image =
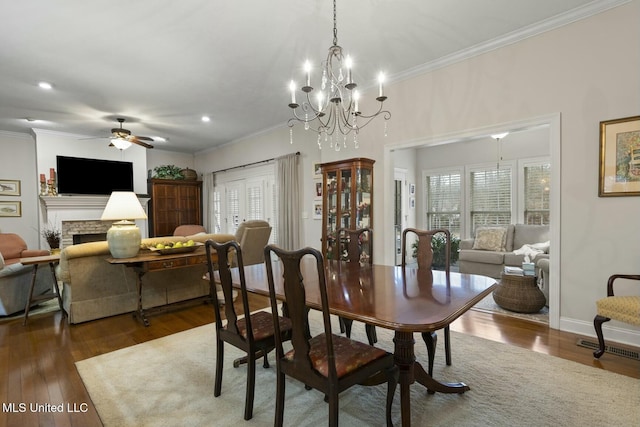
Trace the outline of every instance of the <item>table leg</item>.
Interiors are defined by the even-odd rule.
[[[138,303],[137,312],[133,314],[135,317],[137,313],[138,318],[142,321],[145,327],[148,327],[150,324],[144,312],[142,302],[142,278],[146,272],[142,271],[138,271],[137,287],[138,295]]]
[[[394,360],[400,371],[399,380],[401,397],[401,411],[402,427],[409,427],[411,424],[411,416],[410,385],[416,381],[423,385],[431,392],[454,393],[463,393],[470,389],[465,383],[441,383],[432,378],[425,370],[419,362],[416,362],[414,349],[415,343],[412,332],[408,332],[396,331],[394,338]]]
[[[59,289],[57,276],[55,272],[55,264],[53,263],[49,263],[50,269],[52,274],[54,286],[54,288],[59,305],[60,309],[64,316],[66,314],[63,307],[63,303],[61,297],[60,289]]]
[[[33,268],[31,285],[30,286],[28,297],[25,308],[25,312],[24,316],[23,325],[26,325],[30,308],[31,302],[32,304],[33,293],[35,285],[36,279],[37,274],[38,264],[34,264]]]

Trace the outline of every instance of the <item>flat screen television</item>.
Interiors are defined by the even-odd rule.
[[[133,191],[133,163],[129,162],[84,158],[57,156],[57,178],[58,194],[106,195],[110,195],[112,191]]]

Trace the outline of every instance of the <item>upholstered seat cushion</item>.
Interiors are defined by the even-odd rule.
[[[596,301],[597,309],[597,314],[604,317],[631,324],[640,325],[640,296],[610,296]]]
[[[264,311],[259,311],[259,312],[251,314],[251,321],[254,340],[258,341],[270,336],[274,336],[274,327],[272,314]],[[246,339],[247,337],[246,321],[244,317],[243,319],[238,319],[237,326],[241,335]],[[291,329],[291,322],[288,318],[279,317],[280,329],[283,332]]]
[[[387,355],[386,351],[348,338],[343,336],[333,335],[333,342],[335,357],[335,363],[338,379],[371,362]],[[315,369],[322,375],[328,377],[328,365],[325,332],[314,337],[309,341],[311,347],[309,355]],[[288,360],[293,360],[294,354],[294,350],[290,350],[285,356]]]

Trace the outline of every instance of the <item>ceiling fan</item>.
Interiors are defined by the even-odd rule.
[[[143,136],[136,136],[131,134],[131,131],[122,127],[125,120],[124,118],[117,118],[118,123],[119,121],[120,127],[118,128],[112,128],[111,131],[112,134],[110,146],[114,146],[119,149],[123,150],[130,147],[131,143],[136,144],[149,149],[155,148],[150,144],[143,141],[154,141],[152,138]]]

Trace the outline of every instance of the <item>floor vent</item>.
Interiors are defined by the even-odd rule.
[[[607,345],[605,345],[605,352],[628,358],[635,360],[640,360],[640,352],[636,351],[629,350],[618,347]],[[577,345],[583,347],[591,349],[596,350],[600,347],[596,342],[589,341],[584,339],[578,339]]]

